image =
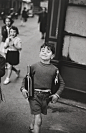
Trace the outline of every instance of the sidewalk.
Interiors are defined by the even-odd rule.
[[[29,125],[31,120],[30,111],[29,105],[27,100],[23,97],[20,91],[20,88],[22,80],[26,73],[27,64],[32,64],[40,60],[39,59],[38,55],[39,53],[39,49],[44,40],[41,40],[40,38],[40,34],[38,28],[37,17],[35,17],[28,19],[28,21],[25,27],[21,27],[20,24],[21,21],[20,20],[16,20],[15,23],[16,26],[18,26],[20,32],[20,36],[22,40],[23,43],[22,44],[21,61],[19,66],[21,70],[20,78],[18,79],[15,78],[15,73],[12,73],[11,79],[11,83],[7,85],[3,85],[3,82],[6,76],[6,74],[2,79],[2,88],[3,94],[5,97],[5,101],[0,104],[0,133],[29,133],[28,130]],[[58,102],[55,104],[50,103],[48,109],[48,114],[47,116],[43,116],[43,124],[41,130],[42,130],[41,133],[86,133],[86,105],[81,103],[78,103],[74,101],[66,99],[60,98]]]

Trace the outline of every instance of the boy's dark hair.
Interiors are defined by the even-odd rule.
[[[40,49],[41,51],[41,48],[48,46],[46,47],[50,48],[50,49],[54,55],[55,53],[55,48],[53,43],[46,43],[45,41],[45,43],[41,45]]]
[[[12,29],[16,31],[16,34],[19,34],[19,31],[17,27],[15,26],[13,26],[9,29],[11,30]]]

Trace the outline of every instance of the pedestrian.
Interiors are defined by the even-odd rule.
[[[12,73],[12,70],[16,72],[17,76],[18,77],[19,77],[20,71],[21,70],[18,70],[14,67],[12,66],[20,64],[19,63],[19,58],[20,52],[18,52],[22,49],[21,46],[21,39],[17,36],[19,33],[18,28],[14,26],[13,25],[10,29],[10,34],[8,38],[7,38],[5,42],[5,47],[4,45],[5,49],[9,48],[8,49],[6,56],[6,61],[8,64],[8,71],[7,76],[4,82],[5,85],[9,83],[10,82],[10,78]]]
[[[39,29],[41,33],[41,39],[44,39],[45,37],[46,32],[47,20],[47,16],[46,7],[45,9],[43,6],[42,11],[43,12],[39,13],[38,23],[40,23],[39,28]]]
[[[1,88],[1,76],[2,78],[5,74],[5,59],[1,54],[3,53],[0,53],[0,102],[3,100]]]
[[[3,55],[5,57],[6,56],[6,52],[7,52],[4,48],[4,44],[7,37],[9,37],[9,31],[11,27],[14,22],[10,16],[8,16],[4,19],[4,23],[5,25],[1,27],[1,34],[2,38],[0,46],[0,51]]]
[[[26,7],[24,7],[24,8],[21,15],[22,15],[22,19],[21,24],[23,26],[25,26],[25,22],[26,22],[28,17]]]
[[[46,115],[47,113],[47,107],[49,103],[50,99],[52,99],[51,102],[56,103],[60,97],[60,95],[62,92],[64,88],[64,82],[60,74],[59,73],[59,69],[52,64],[51,64],[50,60],[54,58],[55,52],[54,44],[49,43],[45,43],[41,46],[40,51],[40,55],[39,53],[40,58],[40,62],[34,63],[36,64],[31,65],[31,74],[35,73],[34,74],[34,97],[31,97],[31,98],[27,95],[28,93],[24,86],[25,83],[23,81],[22,87],[20,89],[24,97],[26,98],[28,97],[29,102],[31,110],[32,117],[32,121],[29,127],[29,131],[32,133],[40,133],[40,129],[42,124],[42,114]],[[52,82],[54,83],[57,84],[59,82],[59,88],[53,95],[51,91],[52,86]],[[55,81],[53,82],[53,79]]]

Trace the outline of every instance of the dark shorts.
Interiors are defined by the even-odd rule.
[[[35,91],[34,93],[34,97],[30,99],[29,100],[31,110],[31,114],[38,115],[36,114],[41,114],[41,113],[45,115],[47,114],[47,109],[49,101],[50,92],[41,92]]]
[[[6,62],[7,62],[11,65],[18,65],[19,63],[19,51],[8,51],[6,55]]]

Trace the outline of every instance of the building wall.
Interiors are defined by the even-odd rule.
[[[64,79],[66,87],[65,92],[69,92],[64,95],[67,96],[69,99],[71,96],[71,94],[69,90],[72,90],[72,98],[77,99],[78,101],[82,100],[81,101],[85,100],[86,102],[86,0],[69,0],[69,2],[66,13],[65,22],[64,30],[65,32],[63,41],[63,45],[62,56],[66,58],[63,59],[65,59],[62,65],[61,66],[61,73]],[[75,92],[77,92],[76,94],[75,96]],[[85,98],[84,96],[85,93]],[[74,94],[73,92],[74,90]]]
[[[65,84],[65,88],[62,94],[64,98],[74,99],[80,101],[80,100],[83,101],[83,99],[86,103],[86,0],[49,0],[48,11],[47,31],[46,37],[46,41],[51,42],[55,45],[56,51],[55,57],[53,61],[52,61],[55,65],[59,67],[60,72],[64,80]]]
[[[78,64],[86,65],[86,5],[85,7],[86,3],[86,0],[76,0],[78,1],[74,0],[70,0],[70,1],[69,5],[70,4],[67,9],[65,24],[65,28],[64,30],[70,35],[65,36],[64,40],[63,49],[63,55],[66,57],[70,56],[68,57],[73,61]],[[76,5],[71,5],[74,4]]]

